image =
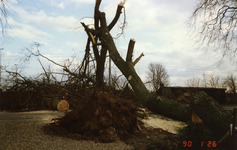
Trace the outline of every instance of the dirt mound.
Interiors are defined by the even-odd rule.
[[[116,97],[106,92],[102,92],[94,91],[91,95],[84,97],[80,101],[77,108],[76,108],[70,112],[66,113],[66,115],[56,121],[56,124],[62,126],[71,132],[91,136],[100,142],[112,142],[118,139],[124,138],[130,133],[141,130],[140,127],[144,124],[137,119],[137,112],[140,109],[135,105],[131,101]]]

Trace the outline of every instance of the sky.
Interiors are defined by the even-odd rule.
[[[219,75],[220,77],[224,77],[230,72],[236,73],[236,66],[226,58],[220,66],[216,66],[222,55],[211,51],[206,51],[202,49],[198,49],[194,39],[190,38],[190,34],[187,22],[195,8],[196,0],[127,0],[125,4],[125,12],[127,24],[123,35],[118,39],[114,41],[121,55],[125,60],[129,41],[132,38],[136,40],[133,59],[136,59],[142,52],[145,55],[135,66],[136,71],[143,81],[146,82],[149,63],[162,63],[166,69],[170,77],[170,86],[185,86],[185,82],[192,77],[202,77],[203,73]],[[39,63],[36,57],[32,57],[30,61],[26,62],[22,61],[26,51],[21,51],[25,48],[31,48],[32,43],[37,42],[41,44],[40,51],[41,53],[54,61],[63,65],[66,59],[72,60],[72,56],[76,55],[74,62],[75,65],[79,64],[83,58],[86,44],[87,36],[80,22],[91,25],[93,24],[93,13],[95,0],[19,0],[19,3],[15,0],[9,0],[9,5],[13,11],[10,11],[8,21],[11,28],[7,29],[7,37],[2,42],[0,47],[5,48],[2,51],[2,65],[7,67],[8,70],[14,71],[17,65],[19,71],[26,76],[34,76],[43,72],[42,68]],[[114,17],[117,7],[121,0],[103,0],[99,10],[106,13],[107,24],[109,24]],[[48,64],[54,72],[61,72],[62,68],[58,67],[42,58],[39,58],[47,69]],[[117,25],[112,29],[111,33],[114,38],[120,31],[119,25],[123,22],[124,16],[124,10]],[[117,76],[121,74],[113,63],[112,65],[112,73],[116,72]],[[104,73],[108,74],[108,64]],[[6,72],[2,72],[2,76],[6,76]]]

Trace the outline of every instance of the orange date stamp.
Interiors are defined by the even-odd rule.
[[[211,141],[203,142],[204,141],[200,142],[200,146],[203,147],[211,147],[209,148],[213,147],[216,147],[217,145],[216,141]],[[192,147],[193,146],[193,142],[191,141],[183,141],[183,147]]]

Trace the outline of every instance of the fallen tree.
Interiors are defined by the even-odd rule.
[[[118,67],[131,85],[134,92],[144,107],[146,107],[155,113],[161,114],[170,118],[182,121],[187,121],[191,120],[193,110],[203,121],[209,128],[216,126],[213,130],[217,133],[217,137],[221,138],[228,129],[229,120],[225,118],[231,117],[218,103],[209,96],[202,92],[200,92],[192,98],[191,108],[189,104],[183,104],[165,97],[152,95],[147,89],[141,79],[136,72],[134,67],[136,60],[133,63],[132,58],[135,42],[132,38],[129,43],[126,60],[121,57],[115,45],[113,38],[110,33],[110,31],[117,21],[122,11],[121,11],[125,2],[121,2],[118,6],[115,17],[111,23],[107,25],[105,13],[99,11],[101,0],[97,0],[95,4],[94,21],[94,28],[90,28],[90,26],[82,22],[81,23],[85,30],[88,36],[87,47],[92,44],[94,54],[97,60],[102,59],[102,51],[105,55],[108,49],[109,56],[117,67]],[[68,113],[61,119],[57,123],[65,127],[70,131],[82,134],[96,135],[103,141],[114,141],[118,137],[122,137],[116,135],[126,135],[131,132],[135,131],[135,129],[142,131],[140,122],[138,121],[136,112],[140,110],[136,106],[132,105],[129,100],[122,100],[111,95],[101,89],[101,86],[97,86],[93,93],[84,98],[74,110]],[[101,46],[101,55],[99,55],[97,46]],[[96,61],[97,65],[104,61]],[[198,108],[204,104],[202,109]],[[100,83],[102,81],[97,81],[96,84]],[[204,115],[208,112],[207,117]],[[104,139],[104,137],[111,137],[109,138]],[[220,122],[220,125],[215,125]],[[218,115],[219,112],[222,115]]]
[[[204,92],[203,91],[199,91],[201,92],[196,93],[191,100],[190,105],[192,109],[201,119],[209,128],[209,129],[213,130],[216,135],[217,139],[219,139],[223,137],[229,129],[231,124],[233,120],[233,115],[231,114],[227,111],[215,100]]]
[[[89,28],[89,26],[82,22],[81,23],[85,30],[91,43],[92,43],[93,47],[100,45],[109,51],[109,55],[112,60],[115,64],[120,70],[127,79],[132,87],[135,93],[141,102],[143,106],[156,113],[164,115],[177,120],[186,121],[191,119],[191,112],[192,114],[191,108],[187,105],[179,103],[173,100],[168,99],[164,97],[159,97],[151,95],[140,78],[137,74],[134,68],[134,63],[132,60],[132,56],[135,43],[135,39],[131,39],[129,43],[126,61],[120,56],[114,42],[113,38],[110,33],[111,28],[115,25],[119,17],[122,12],[122,8],[124,8],[124,2],[121,2],[118,6],[117,11],[115,17],[112,22],[108,26],[106,20],[105,13],[99,11],[99,7],[102,0],[97,0],[95,6],[94,21],[95,19],[95,28]],[[100,42],[97,42],[97,37]]]

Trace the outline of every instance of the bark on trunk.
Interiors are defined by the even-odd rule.
[[[107,50],[103,45],[101,51],[100,57],[99,55],[98,58],[96,62],[97,66],[96,67],[96,84],[98,87],[102,87],[104,84],[104,71],[106,56]]]
[[[120,70],[123,74],[128,80],[132,87],[135,93],[140,100],[143,106],[156,113],[158,113],[177,120],[186,121],[190,120],[192,112],[190,107],[187,105],[176,102],[176,101],[165,98],[158,98],[158,100],[156,96],[151,95],[140,78],[137,74],[134,68],[133,63],[131,60],[133,48],[136,40],[131,40],[133,41],[130,45],[128,54],[127,61],[124,61],[118,52],[112,37],[109,32],[116,23],[119,18],[124,3],[119,3],[117,10],[114,20],[107,26],[105,17],[105,13],[99,11],[99,7],[101,0],[96,1],[95,12],[95,29],[91,29],[83,23],[81,23],[85,29],[89,37],[92,42],[95,56],[98,63],[99,56],[97,48],[97,45],[101,45],[106,47],[108,49],[110,57],[115,64]],[[97,37],[99,38],[101,43],[97,43]],[[100,27],[99,24],[97,24],[100,23]]]
[[[151,96],[151,98],[147,99],[147,105],[146,107],[153,112],[159,114],[166,116],[173,119],[186,122],[187,121],[191,120],[192,112],[192,111],[189,105],[187,104],[183,104],[173,100],[169,99],[165,97],[159,97],[161,96],[155,97],[157,96]]]
[[[191,100],[190,105],[192,109],[208,127],[216,133],[218,139],[219,139],[224,136],[229,129],[230,128],[230,124],[233,119],[232,115],[227,111],[215,100],[204,92],[203,91],[199,91],[201,92],[196,93]]]
[[[101,18],[101,24],[105,25],[100,28],[99,33],[101,36],[106,42],[106,46],[108,49],[110,57],[123,74],[128,80],[132,87],[135,93],[140,100],[143,106],[156,113],[158,113],[169,117],[175,119],[183,121],[187,121],[191,119],[191,115],[192,113],[191,108],[187,105],[176,102],[176,101],[165,98],[161,98],[161,100],[157,100],[157,97],[151,95],[138,75],[137,74],[133,66],[132,62],[128,61],[129,62],[125,62],[119,54],[112,37],[110,34],[108,29],[106,25],[105,17],[105,13],[101,13],[100,20]]]

